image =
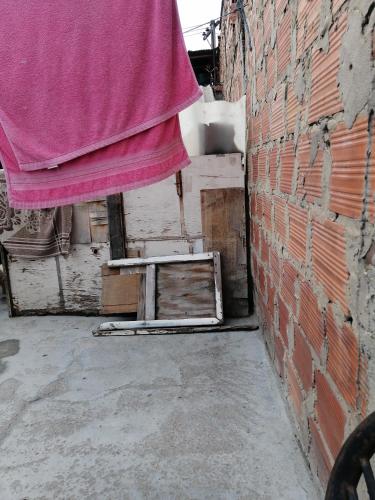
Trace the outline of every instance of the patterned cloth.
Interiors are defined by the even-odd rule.
[[[19,210],[10,208],[8,203],[6,183],[3,173],[0,170],[0,241],[10,255],[25,258],[40,258],[68,254],[70,249],[70,238],[72,226],[72,206],[67,206],[49,209],[33,210]]]
[[[2,173],[0,170],[0,237],[4,231],[11,231],[13,228],[13,223],[12,218],[13,220],[15,210],[9,207],[7,195],[7,189],[4,177],[3,178]]]

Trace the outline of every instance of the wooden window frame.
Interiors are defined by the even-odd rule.
[[[107,263],[109,268],[125,268],[139,266],[146,266],[149,276],[148,289],[146,289],[146,305],[147,303],[147,292],[151,298],[151,302],[155,296],[155,267],[158,265],[174,263],[182,263],[202,261],[213,261],[214,267],[214,275],[215,297],[216,313],[215,317],[193,318],[170,320],[147,319],[140,321],[113,321],[102,323],[99,327],[97,333],[120,330],[127,330],[161,328],[186,327],[197,326],[213,326],[222,324],[224,320],[223,309],[220,252],[209,252],[206,253],[160,257],[142,258],[111,260]],[[151,315],[150,311],[147,315]]]

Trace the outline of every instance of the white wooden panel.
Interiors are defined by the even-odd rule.
[[[103,243],[104,244],[80,245],[76,245],[72,246],[70,255],[66,258],[60,257],[61,277],[66,312],[97,312],[101,306],[101,292],[102,286],[101,269],[101,265],[107,262],[110,257],[109,244]]]
[[[213,260],[215,252],[207,252],[200,254],[194,254],[179,255],[165,256],[145,258],[133,258],[113,260],[109,260],[107,264],[109,268],[116,268],[140,266],[144,265],[159,264],[173,263],[186,262],[195,262],[200,261]]]
[[[167,240],[163,241],[146,241],[145,246],[144,257],[156,257],[166,255],[180,255],[190,253],[190,246],[188,242],[184,240]]]
[[[154,257],[166,255],[179,255],[184,254],[191,253],[192,244],[191,246],[188,241],[179,239],[169,239],[167,240],[159,240],[137,241],[132,241],[128,242],[128,253],[138,251],[140,256],[147,258],[148,257]],[[203,253],[203,245],[197,247],[202,249]]]
[[[192,319],[167,320],[137,321],[124,321],[103,323],[98,327],[98,332],[109,331],[133,329],[146,329],[168,327],[200,326],[217,325],[221,324],[223,322],[216,318],[196,318]]]
[[[101,306],[101,265],[109,260],[110,255],[109,250],[109,244],[99,244],[85,245],[72,245],[70,254],[65,257],[50,258],[34,260],[21,259],[13,257],[9,258],[9,268],[13,300],[15,307],[16,313],[22,314],[30,312],[41,313],[97,313]]]
[[[156,241],[146,241],[145,244],[144,257],[156,257],[166,255],[178,255],[190,253],[190,247],[189,243],[185,240],[166,240],[162,241],[158,240]]]
[[[241,159],[241,154],[232,154],[228,155],[211,155],[192,158],[192,165],[182,170],[183,188],[183,197],[186,231],[190,237],[196,237],[202,234],[201,210],[200,191],[203,189],[210,189],[238,187],[244,188],[244,171]]]
[[[9,270],[12,294],[15,311],[18,313],[49,310],[54,311],[60,309],[59,285],[55,258],[49,258],[33,260],[9,257]]]
[[[177,194],[175,175],[174,175],[158,183],[142,188],[124,193],[124,206],[126,231],[128,240],[145,240],[156,237],[177,237],[181,236],[181,226],[180,219],[179,198]]]

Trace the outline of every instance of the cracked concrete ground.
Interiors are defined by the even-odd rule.
[[[44,499],[108,499],[113,500],[168,499],[258,499],[313,500],[318,498],[286,413],[262,340],[257,332],[214,333],[210,334],[127,338],[93,338],[90,331],[99,323],[97,318],[67,317],[41,317],[8,319],[3,303],[0,308],[0,489],[1,500]]]

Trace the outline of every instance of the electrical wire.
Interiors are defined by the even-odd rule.
[[[194,26],[186,28],[183,32],[184,35],[191,32],[208,25],[212,22],[210,21],[215,21],[221,20],[226,17],[237,12],[240,12],[241,9],[238,8],[233,11],[228,12],[228,13],[211,20],[208,21],[199,25]],[[243,8],[250,4],[247,3],[243,5],[240,6]]]
[[[210,21],[203,23],[199,25],[184,29],[186,30],[182,32],[184,33],[182,34],[190,33],[188,32],[194,31],[203,27],[209,24],[210,24],[211,20]],[[215,21],[219,19],[221,18],[216,18]]]
[[[184,35],[184,38],[190,38],[196,36],[200,36],[201,38],[202,34],[201,32],[197,32],[199,33],[194,33],[186,35]]]

